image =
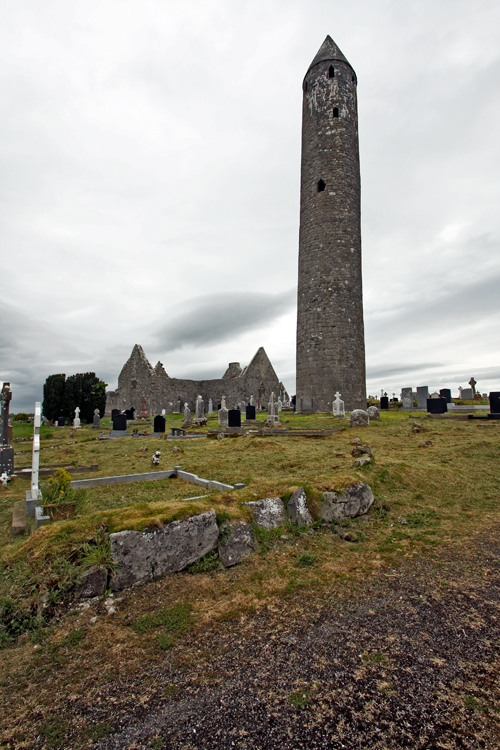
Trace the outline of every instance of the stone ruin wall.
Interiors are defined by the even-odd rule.
[[[107,391],[105,416],[110,416],[112,408],[122,410],[135,407],[137,416],[141,410],[141,397],[146,396],[146,409],[150,415],[160,414],[163,408],[169,413],[169,402],[176,408],[177,401],[181,400],[181,411],[186,401],[194,412],[196,397],[201,394],[205,402],[206,410],[211,397],[215,410],[221,401],[221,397],[225,395],[228,408],[232,408],[244,400],[247,405],[252,394],[255,401],[268,402],[272,391],[276,397],[285,392],[264,349],[260,348],[248,366],[242,369],[238,363],[230,363],[228,369],[222,378],[209,380],[195,380],[170,378],[160,362],[153,368],[147,359],[141,346],[136,345],[133,350],[131,356],[122,369],[118,379],[118,388],[114,391]]]

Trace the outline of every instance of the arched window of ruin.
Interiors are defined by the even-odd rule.
[[[317,191],[320,192],[324,191],[326,186],[326,184],[324,180],[322,179],[320,179],[317,184]]]
[[[338,107],[334,107],[333,110],[333,116],[334,118],[338,118],[339,116],[339,109]]]
[[[333,78],[335,74],[334,66],[332,65],[330,65],[328,73],[329,78]]]

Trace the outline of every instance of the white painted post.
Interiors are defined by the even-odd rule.
[[[26,491],[26,516],[35,517],[35,507],[41,503],[41,492],[38,485],[39,475],[40,434],[41,418],[41,402],[35,402],[34,426],[32,458],[31,486],[30,491]]]

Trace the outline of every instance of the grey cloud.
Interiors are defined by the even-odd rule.
[[[428,327],[433,327],[435,333],[446,330],[451,331],[458,323],[463,324],[484,321],[499,312],[499,300],[500,274],[486,279],[482,279],[465,286],[449,289],[438,298],[426,300],[423,296],[417,301],[412,303],[405,308],[392,311],[382,317],[366,317],[367,337],[379,337],[385,332],[390,332],[392,338],[403,335],[407,336],[417,331],[424,336]]]
[[[438,367],[442,367],[443,363],[424,363],[416,364],[408,363],[404,365],[393,365],[389,364],[372,367],[368,366],[367,369],[367,379],[380,378],[388,378],[397,375],[422,371]]]
[[[167,325],[163,325],[158,332],[158,346],[168,351],[194,346],[203,346],[228,340],[240,334],[266,325],[286,312],[294,305],[296,298],[296,289],[291,289],[276,294],[237,292],[208,295],[186,302],[187,311],[170,319]]]

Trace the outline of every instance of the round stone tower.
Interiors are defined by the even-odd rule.
[[[355,72],[333,40],[328,35],[307,71],[303,84],[303,100],[300,219],[296,383],[297,411],[330,412],[336,391],[341,393],[346,410],[366,407],[365,358],[362,294],[360,211],[360,182],[356,80]]]

